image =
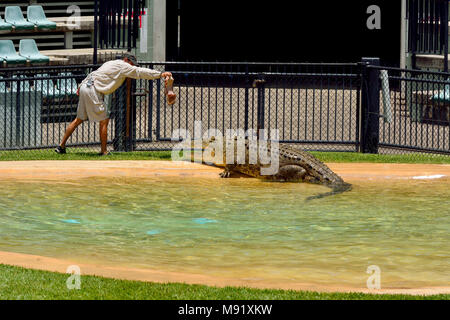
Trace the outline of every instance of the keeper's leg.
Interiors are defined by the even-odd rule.
[[[108,129],[109,119],[104,119],[106,120],[100,121],[100,130],[101,148],[101,154],[105,155],[108,151],[107,150],[107,143]]]
[[[73,133],[74,131],[83,121],[77,117],[67,128],[61,143],[60,146],[63,149],[65,149],[65,146],[67,141]]]

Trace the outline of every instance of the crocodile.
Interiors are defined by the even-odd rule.
[[[286,144],[278,143],[278,147],[273,149],[270,141],[265,142],[265,147],[269,158],[272,153],[272,157],[278,157],[279,164],[278,170],[272,174],[262,173],[264,169],[268,169],[271,164],[262,164],[259,157],[250,164],[250,153],[257,154],[258,146],[255,142],[250,142],[247,138],[242,142],[245,147],[245,158],[237,162],[238,147],[237,138],[234,139],[235,142],[227,149],[227,144],[226,139],[223,139],[222,151],[223,157],[216,156],[217,148],[219,141],[214,138],[202,141],[202,145],[203,151],[209,150],[210,157],[207,152],[203,152],[203,163],[224,168],[224,172],[220,173],[220,177],[225,178],[229,178],[236,174],[242,174],[248,176],[272,181],[287,182],[305,182],[315,184],[320,184],[329,187],[332,191],[307,198],[307,200],[317,199],[332,195],[339,194],[351,190],[352,186],[334,172],[325,164],[309,153],[292,147]],[[227,161],[227,150],[233,150],[232,162]]]

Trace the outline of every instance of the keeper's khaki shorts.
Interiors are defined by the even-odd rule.
[[[107,108],[104,102],[104,95],[100,93],[96,90],[94,85],[88,86],[86,83],[81,85],[79,95],[79,102],[77,112],[77,118],[84,121],[89,119],[89,121],[99,122],[105,120],[109,118]]]

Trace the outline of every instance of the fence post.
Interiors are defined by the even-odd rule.
[[[159,79],[154,81],[156,81],[156,140],[158,140],[159,141],[161,137],[161,80]]]
[[[245,93],[245,97],[244,114],[244,128],[245,132],[247,132],[249,128],[249,83],[250,83],[248,73],[248,65],[246,65],[245,78],[244,82],[245,84],[245,90],[244,88]]]
[[[11,82],[12,88],[15,82],[16,84],[16,107],[15,105],[16,111],[16,119],[14,119],[16,123],[15,122],[16,129],[15,146],[21,147],[22,145],[22,141],[23,129],[21,125],[22,121],[21,120],[22,114],[21,109],[21,81],[17,79],[17,82],[13,81]],[[14,92],[14,89],[13,91],[11,87],[12,92]]]
[[[378,154],[379,136],[380,99],[380,70],[371,68],[368,66],[380,66],[380,58],[362,58],[362,89],[361,93],[362,97],[361,102],[361,115],[360,119],[361,123],[361,140],[360,152]]]
[[[94,5],[94,39],[93,60],[93,64],[96,65],[98,61],[97,62],[98,46],[98,0],[95,0]]]
[[[444,72],[448,72],[448,50],[449,42],[448,40],[449,28],[448,24],[449,20],[449,16],[448,18],[449,11],[448,7],[449,5],[448,1],[443,1],[442,6],[442,12],[441,25],[443,29],[442,32],[443,43],[444,65]]]
[[[135,150],[136,138],[136,99],[133,93],[136,87],[135,80],[128,78],[124,83],[114,94],[112,115],[114,118],[115,135],[113,139],[114,152],[129,152]]]
[[[260,130],[264,129],[265,115],[265,81],[263,77],[259,77],[261,78],[254,80],[253,84],[253,88],[254,87],[258,89],[257,112],[257,135],[259,139],[259,134]]]
[[[148,134],[147,132],[150,141],[153,141],[153,90],[154,82],[152,81],[148,81],[149,85],[148,100],[149,105],[148,108],[148,125],[147,123],[148,130]],[[153,64],[150,64],[149,68],[152,69],[154,68]]]
[[[408,24],[409,22],[408,33],[408,41],[409,47],[408,49],[411,54],[411,64],[413,69],[416,69],[417,59],[416,59],[418,39],[418,33],[417,26],[419,17],[418,15],[417,0],[411,0],[409,3]]]
[[[135,84],[135,80],[131,79],[132,78],[127,78],[126,82],[127,88],[126,114],[126,126],[125,143],[127,152],[133,151],[135,148],[136,126],[136,116],[135,112],[137,100],[134,94],[135,89],[136,85]]]

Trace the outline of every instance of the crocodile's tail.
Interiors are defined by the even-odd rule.
[[[344,182],[345,183],[342,183],[328,186],[332,188],[332,191],[314,196],[309,197],[305,200],[307,201],[324,198],[326,197],[335,195],[343,193],[351,190],[352,189],[352,185]]]

